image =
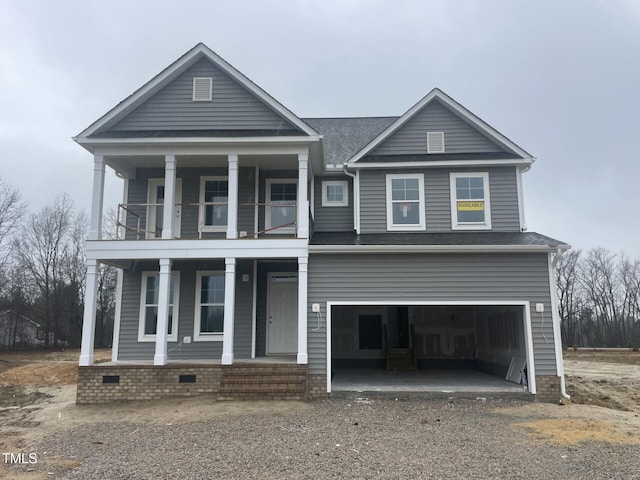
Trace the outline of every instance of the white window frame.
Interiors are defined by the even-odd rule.
[[[208,181],[226,181],[228,190],[228,176],[200,176],[200,191],[199,200],[200,204],[199,211],[199,219],[200,231],[205,232],[227,232],[227,224],[218,226],[208,225],[205,224],[205,216],[206,206],[204,205],[205,199],[205,183]],[[229,198],[227,195],[227,217],[228,215]]]
[[[450,177],[451,218],[452,230],[488,230],[492,229],[491,218],[490,191],[489,182],[489,176],[488,172],[469,172],[457,173],[451,172]],[[483,178],[484,202],[484,206],[485,218],[484,222],[458,222],[457,211],[457,200],[456,179],[461,178],[468,178],[471,177],[479,177]]]
[[[271,204],[271,184],[296,184],[296,199],[295,203],[296,205],[294,215],[294,222],[297,222],[297,211],[299,200],[299,195],[298,180],[293,178],[281,178],[280,179],[272,178],[266,179],[265,186],[265,199],[267,204]],[[279,228],[275,230],[264,232],[268,234],[291,234],[296,232],[296,224],[287,227]],[[265,205],[265,229],[269,229],[275,227],[271,223],[271,205]]]
[[[386,204],[387,226],[387,231],[422,231],[426,230],[425,200],[424,181],[424,174],[420,173],[413,173],[409,174],[386,174]],[[418,179],[419,197],[418,201],[419,207],[419,224],[393,224],[393,212],[392,187],[392,179]],[[416,202],[413,199],[411,203]]]
[[[349,205],[348,198],[349,193],[348,188],[348,181],[344,180],[327,180],[322,182],[322,207],[345,207]],[[328,186],[341,186],[343,189],[343,201],[332,201],[328,199],[327,190]]]
[[[146,295],[147,279],[152,276],[159,277],[160,273],[157,271],[143,271],[141,280],[140,301],[139,319],[138,342],[156,342],[156,334],[145,334],[146,306]],[[177,342],[178,336],[179,312],[180,286],[180,272],[175,271],[171,272],[174,283],[172,317],[172,332],[167,336],[167,340],[171,342]]]
[[[224,332],[208,333],[200,331],[201,321],[201,298],[202,276],[219,275],[225,278],[225,270],[205,270],[205,271],[196,271],[195,300],[194,331],[194,336],[193,334],[194,341],[208,341],[212,342],[215,341],[222,342],[223,338]],[[223,300],[222,306],[225,307]],[[218,304],[210,304],[213,305],[220,305]]]
[[[195,102],[212,102],[212,97],[213,77],[193,77],[192,92],[192,100]],[[197,98],[196,93],[196,84],[207,80],[208,84],[204,86],[208,88],[208,95],[203,98]]]

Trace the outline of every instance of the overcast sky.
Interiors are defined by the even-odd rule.
[[[89,209],[92,180],[92,156],[70,139],[200,41],[210,47],[300,117],[400,115],[434,87],[438,87],[538,158],[524,178],[527,227],[584,249],[599,245],[640,258],[640,158],[637,143],[640,133],[640,0],[519,1],[335,0],[301,1],[61,1],[0,0],[0,175],[20,190],[34,212],[66,191],[78,207]],[[109,204],[121,198],[121,188],[112,171],[108,171]]]

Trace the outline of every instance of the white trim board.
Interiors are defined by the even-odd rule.
[[[529,392],[536,395],[535,363],[531,322],[530,305],[530,301],[525,300],[519,301],[489,301],[485,300],[471,301],[418,301],[402,300],[392,299],[394,300],[358,301],[329,301],[325,302],[326,314],[326,361],[327,393],[331,394],[331,340],[332,336],[331,327],[332,321],[331,317],[332,307],[337,306],[502,306],[522,306],[524,315],[523,316],[528,377]]]

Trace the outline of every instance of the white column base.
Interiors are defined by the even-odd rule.
[[[301,364],[304,365],[308,364],[308,354],[306,353],[298,353],[297,356],[297,364]]]
[[[159,366],[166,365],[168,361],[168,356],[166,355],[155,355],[154,358],[154,364],[155,366]]]
[[[79,366],[89,366],[93,365],[94,359],[93,352],[92,354],[84,355],[80,355],[79,360]]]
[[[232,354],[223,354],[221,358],[221,364],[224,365],[232,365],[234,360],[234,355]]]

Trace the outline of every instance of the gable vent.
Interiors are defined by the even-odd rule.
[[[427,132],[427,153],[445,153],[444,132]]]
[[[212,77],[193,77],[193,101],[212,101]]]

